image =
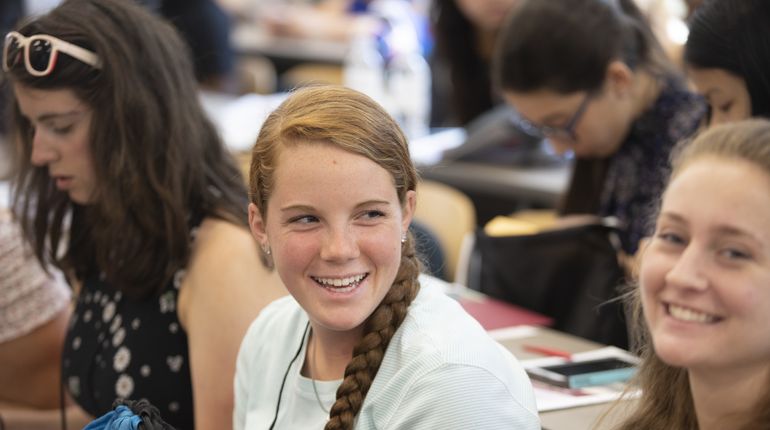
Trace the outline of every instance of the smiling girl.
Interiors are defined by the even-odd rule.
[[[235,429],[313,428],[340,429],[499,429],[503,428],[540,429],[531,386],[519,363],[484,332],[483,328],[440,290],[437,280],[422,276],[408,228],[415,210],[417,178],[404,135],[392,118],[367,96],[341,87],[313,87],[297,91],[267,118],[252,153],[249,215],[251,230],[292,296],[270,304],[250,327],[240,351],[236,378]]]
[[[675,161],[673,175],[663,197],[654,234],[642,255],[638,288],[631,297],[637,316],[637,336],[641,341],[644,361],[638,373],[643,394],[637,410],[620,429],[766,429],[770,419],[770,334],[767,329],[770,322],[770,232],[766,226],[770,215],[770,121],[751,120],[713,127],[687,146]]]

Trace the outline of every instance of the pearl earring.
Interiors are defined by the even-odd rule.
[[[264,244],[262,247],[263,250],[266,255],[271,255],[271,250],[268,244]]]
[[[402,244],[406,242],[407,238],[407,234],[404,232],[401,237],[401,242]]]

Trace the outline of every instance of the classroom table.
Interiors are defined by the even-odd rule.
[[[251,23],[238,23],[231,33],[231,43],[236,53],[240,55],[258,55],[273,59],[277,59],[299,63],[308,62],[316,62],[332,64],[342,64],[345,56],[349,48],[349,44],[341,41],[282,36],[272,34],[261,26]]]
[[[501,199],[528,203],[534,206],[554,208],[566,188],[571,174],[571,165],[567,164],[555,166],[539,167],[513,166],[462,161],[450,161],[420,167],[420,172],[423,178],[439,181],[455,187],[469,194],[478,193],[485,193],[499,196]]]
[[[486,162],[446,159],[442,156],[444,152],[452,150],[463,144],[468,136],[462,128],[435,129],[430,135],[410,140],[410,152],[422,178],[447,184],[461,191],[470,197],[474,204],[477,214],[477,225],[482,226],[496,215],[507,214],[523,209],[552,209],[557,207],[559,200],[567,188],[572,173],[572,163],[568,162],[550,165],[540,165],[530,166],[496,162]]]
[[[526,335],[516,335],[505,341],[498,340],[520,360],[543,357],[524,349],[524,344],[535,344],[572,353],[584,352],[600,348],[604,345],[545,327],[520,326],[514,329],[526,332]],[[544,412],[540,414],[541,423],[544,430],[585,430],[592,429],[597,419],[610,409],[611,403],[598,404]],[[621,416],[623,409],[614,410],[612,415],[607,417],[607,421],[603,423],[603,428],[617,421]],[[629,406],[633,406],[633,400],[626,400]]]

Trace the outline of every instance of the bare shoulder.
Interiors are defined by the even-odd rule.
[[[241,252],[252,250],[256,250],[256,243],[250,232],[246,226],[237,225],[231,222],[225,220],[212,218],[206,218],[199,227],[196,236],[193,250],[192,263],[194,264],[204,256],[204,257],[211,253],[218,255],[220,251]]]
[[[231,300],[239,301],[253,309],[259,309],[276,298],[286,294],[276,273],[263,266],[259,259],[258,246],[247,227],[234,224],[224,220],[207,218],[202,223],[197,233],[187,273],[183,282],[179,299],[180,318],[184,324],[190,309],[200,307],[195,304],[206,303],[207,307],[215,303],[225,304]]]

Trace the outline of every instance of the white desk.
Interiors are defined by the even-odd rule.
[[[420,166],[420,173],[422,177],[448,184],[470,194],[474,192],[490,195],[495,195],[512,200],[519,200],[545,207],[555,207],[559,199],[566,189],[571,175],[571,166],[567,165],[552,167],[522,167],[454,161],[428,166]]]
[[[259,55],[271,58],[277,58],[301,61],[341,64],[348,50],[348,44],[343,42],[335,41],[277,36],[271,34],[255,24],[242,23],[236,26],[231,33],[231,43],[236,53],[243,55]]]
[[[500,342],[520,360],[543,357],[523,349],[523,345],[530,344],[553,348],[573,353],[583,352],[600,348],[604,345],[544,327],[536,327],[521,326],[513,328],[527,333],[522,336],[515,336],[509,340]],[[612,403],[599,404],[544,412],[540,414],[541,423],[545,430],[586,430],[593,429],[597,419],[610,409]],[[622,418],[622,410],[613,410],[613,415],[608,417],[602,428],[613,423]],[[626,401],[629,407],[633,407],[633,400]]]
[[[453,186],[468,194],[479,193],[496,196],[509,200],[518,200],[546,207],[554,207],[566,189],[570,178],[572,168],[571,163],[549,167],[528,167],[499,164],[490,164],[466,161],[442,161],[441,156],[444,151],[450,150],[462,144],[466,138],[466,133],[461,129],[450,128],[419,139],[413,140],[410,144],[411,154],[423,178],[434,180]]]

